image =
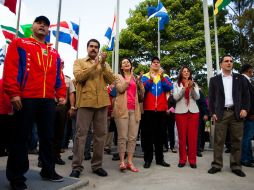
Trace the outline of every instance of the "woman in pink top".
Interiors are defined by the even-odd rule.
[[[117,75],[116,83],[117,95],[114,102],[113,114],[117,128],[118,134],[118,148],[120,160],[120,164],[119,169],[122,171],[128,169],[134,172],[140,171],[134,166],[133,161],[133,154],[135,150],[136,142],[137,135],[139,126],[139,122],[141,118],[141,113],[139,104],[138,99],[137,89],[140,88],[144,94],[144,88],[142,83],[139,78],[133,76],[133,71],[131,62],[128,58],[124,58],[120,64],[120,70],[121,74]],[[127,151],[128,159],[126,164],[124,157]]]

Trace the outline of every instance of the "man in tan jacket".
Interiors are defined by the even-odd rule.
[[[94,173],[100,176],[107,176],[107,172],[102,168],[102,164],[104,149],[104,139],[107,132],[107,108],[110,104],[109,96],[107,90],[107,84],[112,84],[114,80],[114,76],[109,65],[105,61],[107,56],[106,53],[98,53],[99,51],[100,45],[99,41],[95,39],[90,39],[87,44],[87,50],[88,54],[86,58],[81,59],[77,59],[74,63],[73,72],[77,83],[76,90],[76,105],[78,109],[77,113],[76,134],[74,142],[73,154],[72,171],[70,176],[78,178],[83,169],[82,162],[84,158],[84,146],[86,139],[87,134],[90,125],[93,121],[93,157],[91,161],[91,166]]]

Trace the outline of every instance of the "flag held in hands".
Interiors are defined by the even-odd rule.
[[[169,21],[169,17],[166,9],[161,2],[160,2],[156,8],[152,6],[150,6],[147,8],[148,14],[148,20],[154,17],[156,17],[160,18],[159,23],[159,30],[163,30],[165,26]]]

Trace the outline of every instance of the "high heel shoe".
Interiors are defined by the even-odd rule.
[[[132,171],[133,172],[139,172],[138,168],[137,168],[131,163],[127,163],[126,168]]]
[[[122,171],[123,171],[127,169],[125,162],[120,162],[119,168],[121,172]]]

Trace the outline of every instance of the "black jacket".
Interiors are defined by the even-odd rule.
[[[233,85],[232,93],[234,105],[234,110],[236,119],[240,121],[240,110],[244,110],[249,111],[250,103],[250,95],[248,90],[248,84],[244,76],[243,76],[239,74],[233,73]],[[209,107],[211,115],[216,114],[218,119],[220,119],[223,117],[225,102],[225,97],[223,83],[221,74],[218,75],[210,79],[209,90]]]

